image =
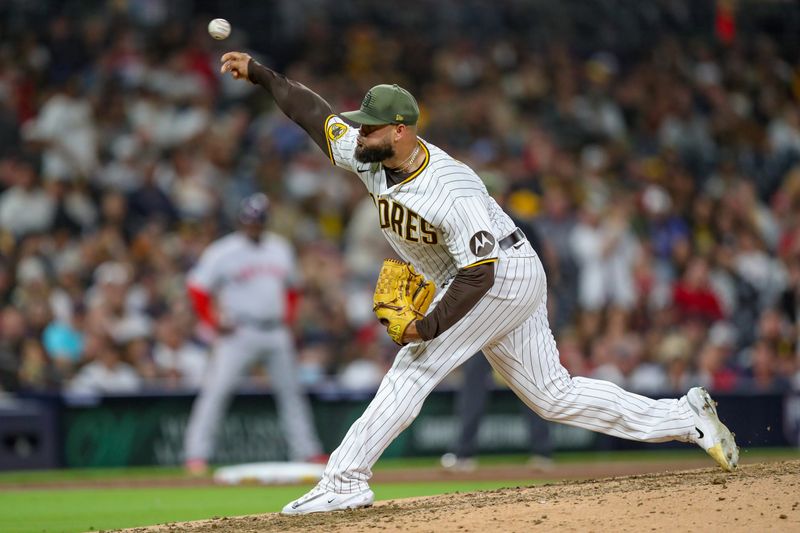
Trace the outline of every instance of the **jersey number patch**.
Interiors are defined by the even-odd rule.
[[[490,233],[486,231],[480,231],[471,237],[469,244],[471,252],[477,257],[483,257],[489,255],[494,249],[496,244],[494,236]]]

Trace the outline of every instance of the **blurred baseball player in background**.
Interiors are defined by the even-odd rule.
[[[242,200],[238,217],[239,229],[209,245],[189,274],[187,283],[191,300],[201,323],[217,332],[213,353],[202,387],[193,405],[185,437],[185,466],[190,473],[201,474],[207,470],[207,464],[213,453],[215,436],[227,406],[240,380],[252,364],[265,356],[271,387],[274,392],[279,416],[284,429],[290,459],[299,461],[318,460],[322,451],[314,426],[308,401],[297,379],[294,341],[286,323],[288,293],[295,286],[297,271],[293,250],[284,238],[265,230],[269,209],[268,198],[263,194],[255,194]]]
[[[556,344],[549,327],[546,304],[546,279],[541,262],[522,232],[490,196],[481,180],[470,168],[417,136],[418,105],[410,93],[396,85],[378,85],[367,92],[359,110],[335,115],[329,103],[304,86],[257,63],[246,53],[230,52],[223,55],[221,71],[264,87],[287,116],[302,126],[335,165],[357,174],[375,203],[385,237],[401,257],[415,267],[394,268],[408,276],[398,282],[399,275],[379,276],[375,308],[392,339],[403,345],[364,414],[350,428],[339,447],[332,453],[322,479],[314,489],[284,507],[284,514],[301,514],[370,506],[375,498],[368,484],[372,466],[392,440],[416,418],[426,397],[443,378],[480,349],[514,392],[541,417],[629,439],[650,442],[677,440],[699,444],[727,471],[736,468],[739,453],[730,431],[718,420],[714,402],[705,390],[695,387],[680,399],[651,399],[625,391],[612,383],[570,375],[561,365]],[[428,314],[403,322],[386,311],[395,308],[398,317],[407,317],[430,304],[416,270],[437,286],[438,293]],[[401,290],[395,305],[377,298],[394,287],[412,287],[413,295]]]

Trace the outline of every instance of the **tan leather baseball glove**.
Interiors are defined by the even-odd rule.
[[[374,305],[373,310],[381,323],[385,326],[390,337],[399,345],[403,345],[402,338],[409,324],[414,321],[423,318],[434,297],[435,289],[434,284],[425,280],[424,276],[417,273],[411,264],[393,259],[385,259],[378,278],[374,294]]]

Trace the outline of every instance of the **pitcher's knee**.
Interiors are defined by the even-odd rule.
[[[395,391],[395,396],[399,398],[406,398],[406,402],[398,402],[392,412],[387,417],[394,426],[404,429],[408,427],[416,418],[420,412],[425,398],[430,394],[431,388],[419,385],[416,380],[412,381],[407,378],[387,375],[386,378]],[[409,402],[416,402],[410,409],[409,407],[413,405]]]
[[[416,419],[421,409],[422,401],[411,409],[409,405],[398,405],[391,413],[384,413],[380,421],[381,426],[385,428],[394,428],[395,431],[403,431]]]
[[[558,421],[570,416],[572,409],[567,400],[571,393],[574,386],[571,379],[559,381],[558,387],[552,385],[541,390],[537,396],[536,408],[533,409],[538,415],[546,420],[553,421]]]

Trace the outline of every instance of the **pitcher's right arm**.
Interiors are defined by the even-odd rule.
[[[253,83],[261,86],[270,92],[279,108],[292,120],[302,127],[323,151],[328,155],[328,145],[326,141],[325,123],[328,117],[333,114],[332,106],[324,99],[301,83],[290,79],[262,65],[253,59],[249,54],[242,52],[228,52],[222,56],[221,73],[230,72],[235,79],[246,79]]]

